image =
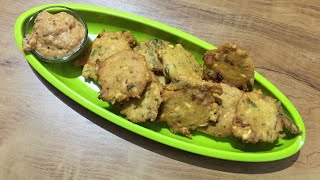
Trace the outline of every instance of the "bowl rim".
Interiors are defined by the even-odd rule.
[[[42,60],[48,62],[57,63],[62,62],[66,62],[72,59],[73,56],[77,54],[85,47],[88,37],[88,29],[87,24],[80,15],[80,14],[76,12],[77,11],[73,9],[65,6],[48,6],[38,11],[32,16],[29,19],[25,25],[23,31],[23,38],[26,38],[27,32],[28,29],[31,23],[33,23],[38,14],[46,10],[54,8],[59,8],[64,9],[68,11],[68,13],[71,12],[70,16],[71,15],[77,19],[83,26],[85,30],[85,35],[80,44],[78,48],[75,49],[72,53],[68,54],[65,56],[57,58],[53,58],[44,56],[37,52],[36,50],[32,49],[30,51],[33,55]],[[62,9],[60,12],[64,12]]]

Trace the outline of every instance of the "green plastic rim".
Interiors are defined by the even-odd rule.
[[[16,21],[14,29],[14,34],[18,47],[32,67],[44,78],[55,87],[67,96],[91,111],[108,120],[111,122],[138,134],[153,140],[182,150],[206,156],[228,160],[248,162],[261,162],[272,161],[286,158],[298,152],[302,147],[305,141],[306,135],[306,131],[301,117],[296,109],[286,96],[265,78],[255,71],[255,80],[259,83],[278,99],[288,111],[295,123],[303,133],[294,138],[294,142],[284,149],[267,152],[236,152],[200,146],[186,141],[182,141],[178,138],[169,137],[141,126],[125,120],[121,117],[90,101],[77,92],[58,78],[50,71],[37,59],[31,54],[24,54],[22,50],[23,30],[26,21],[39,10],[49,6],[65,6],[73,9],[79,12],[91,12],[91,13],[108,15],[128,20],[133,22],[137,22],[143,25],[161,30],[167,33],[188,41],[200,47],[208,50],[216,47],[191,35],[166,25],[140,16],[127,13],[107,8],[81,4],[48,4],[32,8],[21,14]],[[90,31],[90,27],[88,23],[89,32]]]

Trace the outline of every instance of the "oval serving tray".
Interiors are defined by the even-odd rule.
[[[286,138],[280,139],[274,144],[267,143],[245,144],[233,137],[223,138],[217,138],[195,131],[192,132],[194,138],[191,139],[171,133],[166,125],[157,122],[149,123],[135,124],[125,119],[109,104],[98,99],[98,94],[99,88],[96,83],[90,81],[86,81],[81,75],[82,68],[75,68],[71,62],[60,64],[51,64],[40,61],[30,54],[23,54],[32,67],[51,84],[73,100],[95,113],[108,120],[116,124],[133,132],[158,142],[186,151],[206,156],[229,160],[251,162],[261,162],[279,160],[291,156],[300,150],[304,143],[306,136],[305,128],[302,120],[298,112],[289,100],[272,84],[257,72],[255,72],[255,77],[256,81],[255,88],[262,89],[264,93],[273,96],[279,100],[282,104],[286,113],[303,132],[301,135],[295,136],[288,134]],[[186,33],[155,21],[139,16],[107,8],[95,6],[79,4],[47,4],[30,9],[20,15],[16,21],[14,29],[14,34],[18,47],[22,52],[23,29],[27,21],[39,10],[48,6],[56,5],[69,7],[76,10],[87,23],[89,32],[89,37],[92,39],[103,29],[110,31],[130,30],[139,41],[152,38],[157,38],[166,40],[172,43],[179,43],[194,54],[199,62],[203,63],[201,59],[204,52],[215,47],[201,40]]]

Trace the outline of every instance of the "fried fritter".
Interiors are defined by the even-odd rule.
[[[166,46],[163,50],[159,51],[158,52],[159,56],[162,61],[163,65],[163,72],[166,77],[173,81],[175,80],[179,80],[183,77],[189,77],[189,78],[201,80],[203,76],[203,72],[201,66],[197,61],[195,57],[189,52],[183,48],[182,44],[178,44],[174,46],[170,45]]]
[[[105,60],[107,58],[121,51],[125,50],[129,50],[134,46],[136,45],[137,41],[129,31],[115,32],[106,32],[102,31],[92,43],[83,57],[75,64],[80,65],[84,63],[85,63],[84,67],[83,68],[82,75],[86,78],[91,78],[95,80],[97,80],[97,68],[96,63],[98,60],[101,62]]]
[[[236,117],[233,122],[232,131],[235,136],[240,138],[245,142],[251,142],[255,143],[260,141],[267,142],[274,142],[277,138],[284,137],[284,135],[280,133],[282,130],[282,125],[280,119],[278,119],[278,115],[279,103],[273,98],[262,95],[261,91],[255,91],[243,94],[239,102],[237,109]]]
[[[99,97],[100,99],[113,103],[124,101],[131,97],[135,97],[139,98],[148,83],[152,80],[150,72],[147,66],[145,61],[144,56],[132,50],[124,50],[111,56],[105,60],[96,62],[98,66],[97,75],[98,82],[102,87]]]
[[[181,85],[175,88],[173,84],[170,90],[166,89],[162,94],[163,98],[163,102],[160,108],[160,115],[159,117],[160,121],[166,122],[170,128],[173,133],[179,133],[184,135],[190,138],[192,137],[190,131],[199,127],[207,126],[210,121],[216,121],[217,117],[217,105],[214,98],[212,89],[204,87],[195,86],[191,87],[187,87],[181,88]]]
[[[139,43],[134,49],[137,52],[145,56],[146,61],[150,70],[153,71],[161,72],[163,68],[162,62],[160,60],[158,56],[157,51],[160,51],[170,44],[167,41],[155,39],[151,39],[153,40],[144,41]]]
[[[288,130],[293,134],[300,134],[302,133],[296,125],[283,114],[282,106],[280,106],[279,118],[281,119],[284,129],[285,127]]]
[[[163,85],[159,82],[155,76],[153,74],[153,81],[149,83],[141,96],[141,98],[133,98],[128,100],[130,101],[125,102],[121,105],[121,109],[120,113],[126,116],[127,119],[135,123],[144,122],[148,120],[153,121],[157,118],[158,112],[158,110],[162,101],[161,93],[163,89]]]
[[[242,90],[247,91],[251,91],[253,87],[254,81],[254,67],[253,62],[246,51],[237,48],[237,46],[233,43],[228,43],[221,46],[217,49],[208,51],[204,54],[203,59],[205,62],[204,69],[204,73],[205,79],[214,81],[215,82],[223,82],[228,83]]]
[[[232,135],[232,122],[236,115],[236,108],[240,99],[242,96],[243,92],[237,88],[224,83],[220,83],[223,92],[221,96],[217,97],[221,99],[221,104],[219,105],[218,112],[218,118],[216,122],[210,122],[208,126],[199,128],[197,130],[201,131],[210,135],[217,137],[227,137],[231,135]]]
[[[289,130],[296,134],[300,133],[297,127],[290,122],[290,126],[288,126],[283,120],[281,116],[282,112],[281,106],[280,102],[273,98],[268,96],[263,96],[261,91],[251,91],[253,92],[244,93],[239,102],[237,108],[236,117],[233,122],[232,129],[233,134],[240,139],[245,142],[250,142],[254,143],[261,142],[273,142],[279,138],[286,136],[282,133],[283,125],[287,127],[291,127]]]

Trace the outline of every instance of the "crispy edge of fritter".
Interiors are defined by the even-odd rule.
[[[205,79],[214,81],[218,83],[221,82],[229,83],[237,87],[242,90],[249,91],[253,90],[254,80],[254,65],[252,59],[248,55],[247,51],[238,48],[235,43],[227,43],[216,49],[207,51],[203,56],[204,64],[204,75]],[[228,71],[225,70],[228,69]]]
[[[177,90],[185,88],[192,88],[196,87],[202,89],[209,89],[213,91],[213,93],[220,95],[222,94],[222,88],[220,84],[209,81],[194,79],[189,77],[181,76],[180,80],[177,80],[171,81],[171,83],[166,86],[166,89],[171,90]]]
[[[102,87],[99,97],[100,99],[113,103],[125,101],[132,97],[140,98],[140,96],[144,90],[147,84],[152,80],[150,72],[146,64],[144,57],[140,54],[135,52],[131,48],[131,50],[122,51],[115,54],[109,57],[102,62],[98,61],[98,82]],[[123,83],[127,86],[125,90],[120,88],[121,93],[118,93],[114,96],[110,96],[109,91],[110,87],[114,88],[115,84],[110,82],[110,86],[106,85],[106,80],[110,81],[111,75],[115,77],[113,79],[119,83]],[[130,65],[131,69],[127,67],[126,71],[122,69],[120,73],[117,73],[114,71],[119,70],[112,67],[110,67],[110,63],[120,63],[116,65],[121,69],[123,64],[124,60],[129,61],[135,61],[127,64]],[[141,74],[137,75],[141,78],[133,81],[128,81],[128,78],[132,78],[132,74],[137,70],[138,65],[140,65],[143,71],[141,72],[135,72]],[[124,72],[129,72],[128,77],[124,80],[119,80],[118,78],[125,73]],[[133,88],[130,84],[134,84]],[[107,72],[107,75],[103,72]],[[125,92],[121,92],[124,90]],[[112,68],[114,69],[107,69]]]
[[[288,117],[284,114],[282,106],[280,106],[279,109],[279,118],[280,118],[284,128],[288,130],[289,130],[289,132],[293,134],[298,135],[302,134],[302,131],[300,130],[299,129]]]

